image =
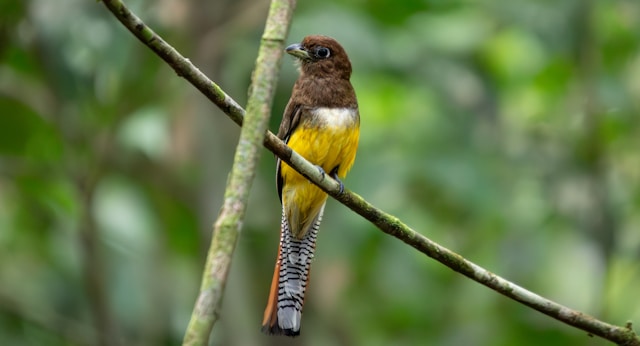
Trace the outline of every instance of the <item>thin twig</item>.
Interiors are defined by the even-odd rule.
[[[267,131],[264,142],[265,147],[330,195],[374,224],[384,232],[401,240],[421,252],[454,270],[508,297],[569,325],[624,346],[640,346],[640,339],[633,330],[630,321],[623,327],[609,324],[586,314],[568,308],[538,295],[508,281],[465,259],[461,256],[434,242],[413,230],[396,218],[375,207],[353,192],[346,190],[341,194],[339,190],[339,184],[327,176],[322,176],[314,166],[289,148],[272,133]],[[102,0],[126,27],[173,67],[179,75],[185,78],[216,104],[237,123],[241,123],[242,110],[216,85],[199,72],[190,62],[183,58],[163,40],[151,31],[118,0]],[[216,88],[201,88],[202,85],[213,86]],[[221,99],[222,105],[215,101]]]
[[[240,105],[228,95],[216,84],[210,80],[194,65],[174,48],[152,30],[138,17],[129,10],[121,0],[102,0],[104,4],[129,31],[164,60],[167,64],[173,68],[177,75],[186,79],[207,97],[237,124],[241,126],[245,112]]]

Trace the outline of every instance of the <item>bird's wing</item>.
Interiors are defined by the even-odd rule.
[[[299,104],[294,104],[291,98],[286,107],[279,129],[277,136],[286,143],[288,143],[289,138],[300,122],[303,107]],[[278,157],[277,163],[276,180],[278,193],[281,203],[282,201],[283,178],[281,174],[281,161]]]
[[[279,129],[277,136],[282,140],[286,142],[290,136],[290,135],[298,125],[300,120],[300,116],[302,105],[293,102],[293,98],[289,100],[289,101],[285,109],[281,123]]]

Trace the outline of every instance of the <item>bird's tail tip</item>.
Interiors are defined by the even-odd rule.
[[[282,335],[291,337],[295,337],[300,335],[300,330],[286,329],[280,328],[277,323],[272,324],[274,325],[264,324],[262,326],[261,331],[266,334],[269,335]]]

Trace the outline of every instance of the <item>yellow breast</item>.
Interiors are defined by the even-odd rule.
[[[338,176],[344,178],[354,162],[359,138],[359,117],[357,109],[341,108],[319,108],[308,114],[304,114],[300,123],[289,138],[288,145],[295,151],[312,163],[322,167],[327,174],[337,167]],[[307,180],[283,162],[280,172],[283,178],[282,196],[284,207],[293,235],[300,238],[305,234],[311,223],[325,203],[327,197],[325,193]]]

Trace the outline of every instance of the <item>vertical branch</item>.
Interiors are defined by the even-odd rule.
[[[273,96],[285,39],[295,4],[295,0],[272,0],[254,71],[247,107],[247,111],[235,155],[232,169],[225,192],[224,203],[218,218],[214,225],[212,241],[209,250],[200,290],[182,345],[207,345],[211,330],[217,319],[232,258],[243,220],[250,189],[254,176],[261,148],[267,128]]]

